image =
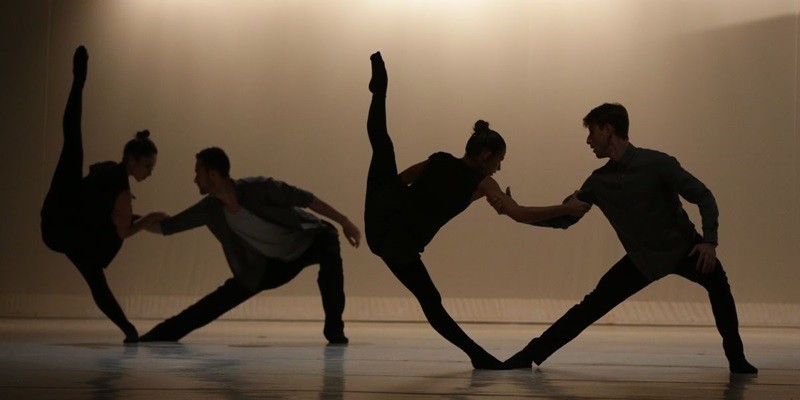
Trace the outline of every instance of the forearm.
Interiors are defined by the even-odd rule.
[[[710,190],[707,190],[698,203],[698,207],[701,215],[703,236],[704,242],[718,244],[718,219],[719,211],[714,197]]]
[[[314,197],[308,208],[315,212],[342,225],[350,221],[347,217],[339,212],[328,204],[316,197]]]
[[[151,218],[144,217],[136,220],[121,227],[117,225],[117,231],[121,239],[125,239],[134,235],[140,231],[147,228],[152,222]]]
[[[509,210],[508,215],[514,220],[521,223],[534,223],[539,222],[553,218],[562,216],[567,214],[567,207],[563,205],[549,206],[540,207],[534,206],[529,206],[529,207],[517,205]]]

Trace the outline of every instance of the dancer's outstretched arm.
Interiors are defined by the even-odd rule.
[[[361,233],[357,226],[354,224],[344,215],[325,202],[315,196],[312,201],[308,206],[308,208],[317,213],[333,220],[340,224],[343,232],[348,241],[352,246],[357,248],[360,243]]]
[[[141,218],[133,219],[132,206],[132,195],[130,190],[124,190],[116,199],[112,215],[112,220],[115,225],[118,234],[120,238],[125,239],[169,217],[167,214],[160,212],[151,213]]]
[[[580,201],[575,196],[571,196],[564,204],[551,206],[520,206],[511,196],[510,186],[504,193],[501,189],[499,185],[492,177],[487,177],[481,183],[476,194],[476,199],[485,196],[498,213],[507,215],[517,222],[524,223],[534,223],[562,216],[582,217],[587,212],[591,209],[591,204]]]

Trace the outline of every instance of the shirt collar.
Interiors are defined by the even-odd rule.
[[[625,151],[618,161],[616,162],[624,166],[628,166],[634,157],[637,150],[637,146],[636,148],[632,143],[628,143],[628,145]]]

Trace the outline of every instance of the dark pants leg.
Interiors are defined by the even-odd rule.
[[[738,329],[738,319],[735,304],[725,272],[720,261],[716,259],[716,267],[710,274],[703,274],[695,269],[698,256],[687,257],[679,266],[675,273],[702,286],[707,290],[715,320],[716,326],[723,340],[723,347],[726,357],[731,361],[744,360],[743,344]]]
[[[386,125],[386,115],[385,96],[378,95],[374,95],[370,105],[367,124],[368,135],[371,147],[373,152],[368,173],[367,186],[367,194],[380,190],[383,185],[396,179],[398,174],[393,144],[388,132]]]
[[[45,198],[40,215],[42,235],[45,244],[54,251],[63,252],[72,246],[76,235],[72,230],[80,221],[76,218],[80,200],[83,168],[83,158],[81,124],[82,100],[82,82],[73,82],[63,119],[63,145],[48,193]]]
[[[450,316],[442,305],[442,300],[423,263],[418,256],[400,261],[384,260],[389,268],[405,287],[409,289],[418,301],[430,325],[443,337],[458,347],[468,355],[476,367],[492,367],[486,363],[492,363],[495,359],[469,337]]]
[[[213,292],[209,294],[177,315],[166,320],[154,327],[147,333],[140,337],[140,341],[177,341],[196,329],[206,325],[251,297],[256,294],[247,290],[234,279],[230,278]]]
[[[125,342],[132,342],[138,340],[138,334],[134,326],[130,323],[109,287],[102,267],[93,262],[90,257],[72,253],[66,255],[77,268],[90,288],[92,295],[94,301],[98,307],[126,336]]]
[[[272,261],[266,270],[258,291],[253,293],[246,289],[233,278],[229,279],[220,287],[177,315],[162,322],[140,338],[141,341],[177,341],[194,330],[206,325],[261,291],[279,287],[294,279],[306,266],[319,263],[320,267],[318,282],[326,315],[325,333],[327,338],[329,330],[331,335],[342,333],[343,325],[341,318],[344,307],[343,276],[338,237],[334,228],[328,224],[330,228],[317,234],[311,246],[297,260],[287,263]]]
[[[579,335],[585,329],[619,304],[648,285],[650,281],[642,275],[634,265],[630,258],[626,255],[611,268],[600,280],[596,288],[590,293],[578,304],[573,307],[542,334],[539,338],[533,339],[523,351],[528,359],[540,364],[556,351]]]
[[[374,254],[378,254],[385,241],[386,231],[392,227],[392,217],[396,215],[402,206],[405,189],[399,178],[393,144],[386,127],[386,118],[385,95],[373,95],[368,117],[367,126],[368,135],[372,151],[372,155],[368,172],[365,203],[365,237],[368,245]]]
[[[340,244],[337,229],[325,221],[327,228],[317,233],[311,246],[296,260],[288,263],[288,270],[299,271],[310,265],[319,264],[320,267],[317,280],[325,316],[325,322],[323,332],[325,337],[332,342],[346,342],[344,335],[344,324],[342,318],[345,305],[343,266],[340,250]],[[266,289],[279,286],[289,281],[284,277],[277,277],[265,280],[266,284],[272,287],[263,287]]]

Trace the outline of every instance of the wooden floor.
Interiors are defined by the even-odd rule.
[[[416,399],[439,398],[468,399],[711,399],[800,400],[800,330],[742,328],[748,359],[761,370],[757,377],[730,375],[714,327],[592,327],[542,365],[533,371],[474,371],[464,355],[435,334],[427,324],[391,323],[348,323],[347,332],[352,344],[343,347],[325,346],[320,322],[257,322],[217,321],[189,336],[180,344],[121,345],[121,335],[105,320],[64,320],[0,319],[0,399]],[[505,359],[547,327],[538,325],[464,324],[465,330],[498,358]],[[157,321],[133,321],[143,332]]]

